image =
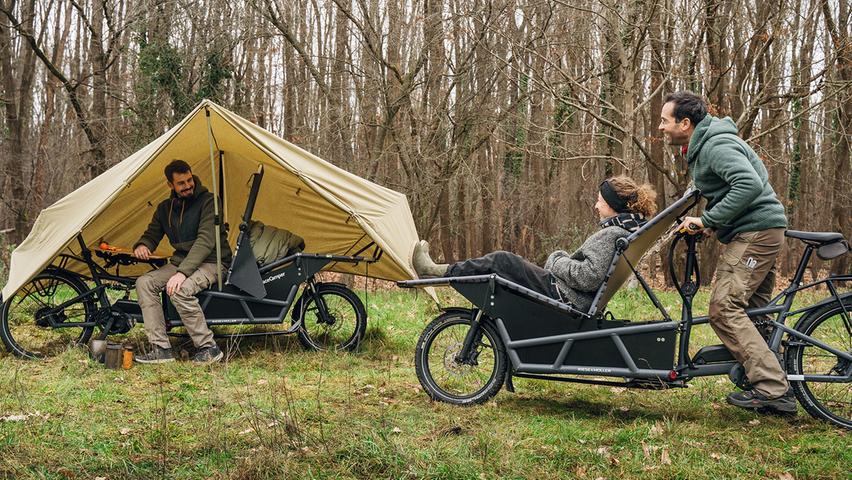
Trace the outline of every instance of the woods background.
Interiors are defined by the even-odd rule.
[[[852,135],[852,10],[845,0],[671,0],[609,1],[413,0],[393,2],[374,0],[0,0],[0,170],[2,260],[8,259],[9,247],[24,239],[39,211],[158,136],[188,113],[201,98],[209,98],[343,168],[407,194],[421,236],[433,241],[435,256],[455,260],[503,248],[540,262],[553,248],[575,248],[597,225],[592,207],[598,183],[607,174],[624,172],[654,184],[662,207],[681,194],[689,183],[682,157],[664,144],[657,128],[663,95],[686,88],[706,96],[713,114],[731,117],[770,170],[771,182],[787,208],[792,229],[841,231],[852,237],[850,150]],[[781,275],[790,275],[800,252],[792,241],[781,259]],[[717,243],[706,242],[702,258],[706,278],[715,266]],[[822,267],[849,271],[848,257]],[[651,257],[647,268],[654,269],[660,258]]]

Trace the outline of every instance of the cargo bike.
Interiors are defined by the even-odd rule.
[[[227,278],[221,290],[215,285],[197,294],[209,326],[245,326],[285,324],[290,312],[290,325],[282,330],[220,334],[215,337],[243,337],[296,334],[304,348],[312,350],[335,349],[352,350],[358,347],[366,331],[367,315],[361,299],[342,283],[320,281],[316,274],[331,263],[374,263],[382,256],[382,250],[371,243],[353,255],[336,255],[293,252],[259,266],[252,251],[249,225],[263,176],[262,168],[252,176],[248,201],[240,224],[234,259],[227,272]],[[136,277],[121,275],[121,267],[143,264],[156,268],[166,263],[165,258],[154,258],[147,261],[138,260],[128,252],[89,249],[82,234],[77,234],[79,253],[59,255],[53,263],[33,278],[2,304],[0,311],[0,336],[7,350],[20,357],[37,358],[53,355],[73,345],[86,344],[96,331],[102,340],[112,334],[123,334],[142,321],[140,306],[131,296],[135,286]],[[183,326],[179,316],[164,291],[162,301],[168,331]],[[75,262],[86,265],[88,275],[75,272],[68,267]]]
[[[584,312],[495,275],[426,279],[398,282],[402,287],[451,286],[473,304],[473,308],[449,307],[426,327],[416,345],[415,366],[419,382],[432,399],[459,405],[481,404],[494,396],[504,386],[513,393],[513,377],[648,389],[684,388],[695,377],[726,375],[740,388],[750,388],[743,368],[723,345],[705,346],[690,355],[690,335],[694,326],[710,322],[707,316],[693,316],[692,302],[701,282],[697,259],[699,236],[676,232],[668,253],[668,267],[683,303],[679,318],[672,318],[635,267],[644,253],[699,201],[699,192],[692,191],[647,222],[641,229],[618,241],[616,254],[590,308]],[[852,291],[843,293],[837,288],[852,280],[852,274],[832,275],[803,284],[804,273],[814,253],[825,261],[848,253],[849,245],[840,233],[787,231],[785,236],[804,242],[805,248],[791,283],[765,307],[746,310],[758,326],[772,332],[765,336],[771,350],[777,354],[798,401],[813,416],[846,428],[852,428]],[[606,304],[632,273],[660,313],[661,319],[644,323],[614,318]],[[831,296],[814,304],[794,309],[793,303],[799,291],[824,285]],[[679,245],[686,245],[681,272],[675,266]],[[794,327],[786,325],[798,317]]]

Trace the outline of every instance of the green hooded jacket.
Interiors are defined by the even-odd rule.
[[[201,183],[198,177],[193,176],[195,187],[193,195],[185,199],[180,197],[172,190],[169,198],[158,204],[150,224],[138,242],[133,246],[145,245],[153,252],[159,244],[164,235],[168,237],[170,243],[175,251],[169,262],[177,267],[178,271],[189,277],[203,263],[216,263],[213,195]],[[226,231],[223,227],[220,232],[221,246],[221,254],[223,265],[229,265],[231,258],[231,252],[227,239]]]
[[[721,119],[708,114],[695,128],[687,149],[688,168],[696,187],[708,201],[701,219],[705,227],[715,229],[720,242],[728,244],[737,233],[764,230],[772,228],[786,228],[787,224],[784,208],[768,181],[768,173],[760,158],[739,136],[735,123],[728,117]]]

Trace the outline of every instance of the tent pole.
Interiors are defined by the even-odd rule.
[[[221,270],[222,264],[221,257],[220,220],[218,204],[219,197],[218,186],[218,177],[216,174],[216,165],[214,154],[214,147],[209,108],[205,105],[205,113],[207,125],[209,149],[211,165],[211,171],[213,180],[214,198],[214,230],[216,250],[217,276],[217,282],[218,290],[222,291],[222,275]]]
[[[222,224],[226,224],[228,218],[228,207],[226,199],[227,195],[224,176],[225,175],[224,168],[224,151],[220,150],[218,151],[219,167],[219,172],[220,194],[222,198],[222,208],[223,206],[222,215]]]

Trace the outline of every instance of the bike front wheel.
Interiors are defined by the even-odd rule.
[[[809,414],[842,427],[852,429],[852,384],[849,379],[852,363],[824,349],[791,335],[786,356],[787,375],[818,375],[834,377],[840,382],[802,381],[791,379],[790,383],[799,402]],[[844,299],[845,310],[836,302],[803,317],[795,326],[796,330],[839,351],[852,353],[852,299]]]
[[[293,320],[302,319],[301,327],[297,333],[298,339],[306,350],[353,350],[357,348],[364,336],[367,326],[367,316],[366,311],[359,297],[351,290],[341,284],[318,283],[313,292],[306,291],[296,304],[293,314]]]
[[[33,359],[54,356],[70,347],[87,343],[93,332],[95,326],[83,326],[75,325],[90,321],[96,309],[92,296],[84,296],[76,301],[68,302],[88,292],[86,285],[75,275],[56,270],[48,270],[39,274],[20,289],[0,306],[0,337],[8,351],[20,357]]]
[[[508,360],[503,343],[491,323],[484,321],[479,322],[480,333],[474,343],[470,358],[463,360],[459,358],[466,336],[472,325],[471,312],[454,311],[446,313],[434,319],[426,328],[418,340],[415,356],[415,367],[417,376],[422,386],[432,399],[458,405],[468,405],[484,403],[499,392],[508,369]]]

